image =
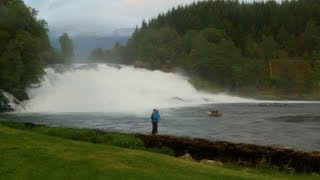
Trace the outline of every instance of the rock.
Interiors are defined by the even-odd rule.
[[[176,96],[171,98],[174,100],[183,101],[185,101],[183,99]]]
[[[210,160],[204,159],[199,162],[202,164],[204,164],[212,166],[223,166],[223,163],[219,161]]]
[[[189,161],[195,161],[189,153],[188,153],[184,154],[185,155],[178,157],[181,159]]]
[[[15,110],[10,106],[10,105],[5,102],[0,102],[0,112],[7,112]]]
[[[285,170],[285,169],[290,170],[292,169],[296,172],[311,172],[320,173],[320,151],[315,151],[313,152],[301,150],[297,150],[286,147],[287,148],[272,146],[265,146],[250,144],[226,142],[227,141],[213,141],[202,139],[193,139],[185,137],[179,137],[162,135],[154,136],[139,134],[135,136],[140,138],[147,147],[155,148],[153,147],[161,147],[165,146],[171,148],[176,156],[186,160],[193,159],[195,161],[199,161],[203,159],[214,159],[223,162],[234,163],[246,166],[257,166],[264,160],[270,166]],[[190,152],[189,156],[185,154],[186,152]],[[207,163],[214,163],[210,161]],[[184,154],[185,156],[179,156]]]
[[[138,60],[134,62],[133,65],[135,68],[145,68],[145,63],[142,61]]]
[[[21,102],[19,100],[15,98],[12,94],[6,92],[1,89],[0,90],[0,113],[3,112],[7,112],[14,111],[14,107],[13,106],[17,105]]]

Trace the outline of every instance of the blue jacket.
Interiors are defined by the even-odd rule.
[[[153,111],[152,118],[153,123],[154,122],[158,122],[159,118],[160,120],[160,116],[159,112],[155,111],[154,113]]]

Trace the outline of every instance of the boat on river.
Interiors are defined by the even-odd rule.
[[[208,112],[207,111],[208,116],[217,117],[219,117],[223,115],[217,110],[212,110]]]

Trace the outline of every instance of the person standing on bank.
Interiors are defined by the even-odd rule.
[[[157,109],[153,109],[153,112],[151,116],[152,128],[152,134],[157,134],[158,132],[158,122],[160,118],[160,115],[158,110]]]

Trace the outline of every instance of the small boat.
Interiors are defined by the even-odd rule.
[[[206,114],[208,114],[208,116],[217,117],[223,116],[222,115],[220,112],[216,111],[210,111]]]

